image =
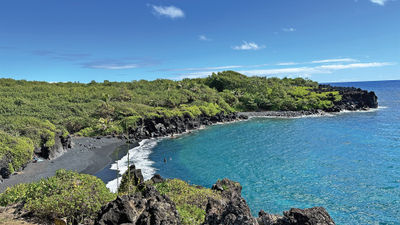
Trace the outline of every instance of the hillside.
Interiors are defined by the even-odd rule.
[[[121,82],[112,82],[106,81],[99,83],[93,81],[87,84],[79,83],[53,83],[6,79],[0,79],[0,175],[5,179],[32,159],[34,153],[46,158],[53,158],[64,148],[68,148],[70,144],[69,135],[92,136],[114,135],[136,140],[151,137],[177,133],[184,131],[188,124],[201,117],[200,123],[207,125],[209,120],[223,121],[236,118],[235,111],[299,111],[303,110],[310,111],[317,110],[332,111],[364,109],[377,107],[375,93],[353,88],[337,88],[316,83],[310,80],[299,78],[293,79],[283,78],[248,77],[233,71],[226,71],[204,78],[186,79],[179,81],[165,80]]]

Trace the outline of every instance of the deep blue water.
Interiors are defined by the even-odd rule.
[[[375,91],[379,99],[380,109],[375,111],[343,113],[335,116],[291,119],[253,119],[249,121],[214,126],[174,139],[165,139],[159,142],[150,155],[153,165],[163,177],[178,178],[200,185],[209,187],[219,179],[226,177],[241,183],[243,187],[243,195],[255,216],[261,208],[270,213],[280,213],[293,207],[305,208],[315,206],[324,206],[338,224],[400,224],[400,81],[385,81],[378,82],[337,83],[338,86],[353,86]],[[168,159],[167,163],[162,162],[164,158]]]

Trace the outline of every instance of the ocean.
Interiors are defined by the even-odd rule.
[[[142,141],[141,145],[129,151],[131,160],[137,167],[142,169],[146,179],[157,173],[166,178],[179,178],[193,184],[209,187],[219,179],[227,178],[240,182],[243,187],[242,194],[255,216],[262,209],[267,212],[279,214],[293,207],[302,208],[321,206],[326,208],[337,224],[400,224],[400,81],[334,83],[338,86],[352,86],[374,91],[378,97],[379,109],[363,112],[344,112],[330,116],[281,119],[254,118],[247,121],[212,126],[172,139],[168,138]],[[126,170],[127,155],[118,161],[120,175]],[[116,180],[107,180],[109,188],[115,190]],[[118,169],[115,162],[110,169]]]

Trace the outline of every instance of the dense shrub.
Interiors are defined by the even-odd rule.
[[[8,166],[9,171],[12,173],[26,163],[32,158],[33,150],[33,144],[30,139],[23,137],[14,137],[0,130],[0,160],[4,159],[9,161]]]
[[[43,179],[38,182],[27,184],[19,184],[11,188],[8,188],[4,193],[0,194],[0,205],[4,206],[19,202],[24,204],[24,208],[28,210],[37,216],[45,218],[62,218],[67,217],[69,222],[79,222],[86,218],[94,218],[101,206],[114,199],[115,195],[110,192],[102,181],[94,176],[63,170],[58,170],[54,177]]]
[[[200,224],[204,222],[205,216],[205,211],[208,200],[208,198],[220,199],[221,197],[218,193],[206,188],[193,186],[181,180],[177,179],[173,179],[169,180],[164,181],[166,182],[156,184],[156,189],[162,194],[166,195],[176,204],[178,212],[181,215],[182,223],[187,225],[196,224]]]

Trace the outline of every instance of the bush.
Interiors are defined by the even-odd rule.
[[[204,222],[205,216],[205,212],[206,206],[208,202],[208,198],[220,199],[221,197],[218,193],[206,188],[193,186],[181,180],[177,179],[173,179],[171,180],[167,180],[163,183],[155,184],[156,189],[162,194],[166,195],[176,204],[178,212],[181,215],[182,223],[187,225],[192,224],[200,224]]]
[[[69,222],[80,222],[87,218],[93,219],[102,206],[108,202],[114,200],[116,196],[108,190],[103,182],[99,179],[93,176],[59,169],[54,177],[43,179],[38,182],[27,184],[20,184],[8,189],[0,195],[0,204],[4,206],[19,202],[23,203],[25,209],[40,217],[47,218],[61,218],[66,217]]]
[[[32,142],[28,138],[20,137],[14,137],[0,130],[0,160],[6,158],[11,161],[8,165],[8,169],[12,174],[16,170],[22,167],[21,166],[25,164],[32,159],[33,151],[34,147]]]

